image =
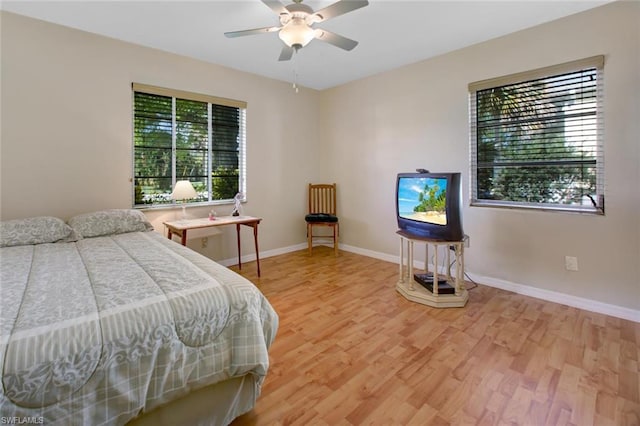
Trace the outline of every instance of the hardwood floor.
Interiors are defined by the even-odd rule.
[[[332,248],[316,247],[311,258],[305,250],[262,260],[262,278],[258,279],[253,262],[243,266],[242,274],[258,285],[280,315],[280,329],[270,352],[271,366],[255,409],[235,420],[231,425],[358,425],[362,424],[403,425],[640,425],[640,324],[536,299],[481,285],[470,291],[470,300],[465,308],[436,309],[408,301],[395,291],[398,269],[396,264],[345,252],[334,258]]]

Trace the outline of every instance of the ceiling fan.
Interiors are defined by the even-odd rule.
[[[259,28],[240,31],[226,32],[225,36],[229,38],[273,32],[278,32],[279,37],[285,44],[279,57],[279,61],[286,61],[291,59],[294,53],[314,39],[318,39],[348,51],[356,47],[358,42],[334,33],[318,28],[313,28],[313,25],[344,14],[363,7],[370,3],[366,0],[341,0],[317,11],[302,3],[302,0],[292,0],[295,2],[286,6],[278,0],[260,0],[279,16],[280,26]]]

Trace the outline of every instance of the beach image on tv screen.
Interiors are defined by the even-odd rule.
[[[445,210],[446,202],[447,180],[443,178],[427,178],[401,177],[398,186],[398,213],[402,218],[441,225],[447,225],[446,208]]]

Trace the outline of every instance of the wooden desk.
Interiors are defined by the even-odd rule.
[[[182,245],[186,245],[188,230],[229,225],[236,225],[238,253],[238,266],[241,270],[241,250],[240,227],[242,225],[248,226],[253,228],[257,267],[257,273],[260,278],[260,267],[258,243],[258,225],[262,219],[260,218],[248,216],[224,216],[220,217],[216,217],[214,221],[207,218],[190,219],[184,220],[169,221],[163,223],[168,231],[168,238],[171,240],[174,234],[180,236]]]

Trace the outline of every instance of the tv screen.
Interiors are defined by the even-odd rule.
[[[398,203],[399,209],[398,213],[401,217],[412,220],[440,225],[447,225],[446,205],[447,187],[447,179],[438,177],[401,177],[398,184]]]
[[[398,227],[404,232],[418,237],[451,241],[461,241],[464,235],[461,218],[461,190],[460,173],[431,173],[430,172],[400,173],[397,178],[396,195],[396,208]]]

